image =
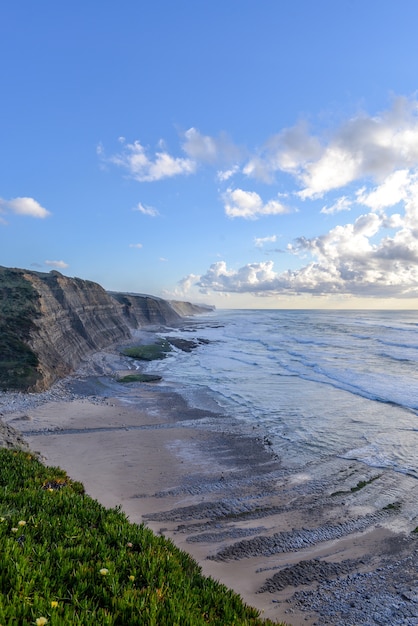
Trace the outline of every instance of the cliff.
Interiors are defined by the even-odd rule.
[[[187,303],[179,303],[175,306],[162,299],[146,295],[106,292],[99,284],[77,278],[68,278],[55,271],[44,273],[0,267],[0,389],[12,389],[38,391],[48,388],[55,380],[72,372],[88,354],[132,337],[130,330],[151,324],[164,325],[179,321],[184,316],[209,310]]]
[[[155,325],[172,323],[180,320],[182,316],[171,306],[169,302],[159,298],[143,294],[137,294],[110,292],[108,293],[116,302],[122,306],[122,313],[128,325],[132,328],[137,328],[149,324]]]
[[[170,300],[169,303],[172,308],[178,313],[180,317],[199,314],[206,313],[214,310],[213,306],[199,304],[199,305],[187,302]]]

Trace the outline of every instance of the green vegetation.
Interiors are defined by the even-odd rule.
[[[382,475],[377,475],[366,481],[359,481],[356,486],[352,487],[350,490],[346,491],[340,491],[334,492],[330,495],[333,496],[344,495],[357,492],[373,482],[378,479]]]
[[[389,505],[384,506],[382,510],[390,510],[397,511],[401,509],[401,503],[399,502],[396,502],[392,503],[387,504]]]
[[[26,343],[35,320],[39,314],[38,295],[30,282],[25,279],[22,271],[0,267],[0,390],[26,390],[35,384],[39,376],[37,369],[38,363],[37,357]]]
[[[119,509],[106,509],[85,494],[81,484],[73,481],[59,468],[46,467],[29,453],[2,449],[0,453],[0,548],[1,552],[0,585],[0,625],[39,625],[57,626],[79,624],[85,626],[110,625],[131,626],[140,624],[149,625],[197,626],[211,624],[222,626],[273,624],[262,620],[256,610],[245,605],[238,595],[212,579],[203,577],[195,561],[163,537],[158,537],[142,525],[131,524]]]
[[[155,382],[160,381],[162,377],[158,375],[148,374],[128,374],[118,379],[118,382],[126,383],[137,382]]]
[[[150,361],[165,358],[166,354],[171,351],[171,347],[169,341],[162,339],[157,342],[153,344],[143,345],[136,346],[124,349],[122,353],[124,355],[135,359],[142,360]]]

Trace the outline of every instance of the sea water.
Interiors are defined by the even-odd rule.
[[[149,371],[158,371],[164,378],[164,384],[174,386],[192,404],[201,408],[216,408],[256,427],[262,425],[274,450],[288,465],[298,467],[330,455],[359,460],[370,466],[389,468],[418,477],[418,311],[342,311],[228,310],[194,318],[177,329],[169,329],[164,335],[203,340],[190,354],[175,349],[164,361],[149,364]]]

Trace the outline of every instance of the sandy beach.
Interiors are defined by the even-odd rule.
[[[388,470],[380,471],[352,461],[329,457],[299,473],[282,466],[281,460],[273,455],[264,432],[226,416],[190,408],[174,390],[157,384],[130,384],[120,398],[114,374],[126,367],[126,362],[111,351],[95,355],[76,375],[58,383],[51,392],[38,396],[14,397],[4,393],[0,398],[1,419],[21,433],[33,451],[38,451],[47,464],[63,467],[73,479],[82,481],[88,493],[108,507],[121,506],[132,522],[144,523],[193,555],[205,572],[237,591],[244,599],[272,620],[284,620],[294,626],[332,624],[418,624],[418,543],[413,530],[417,525],[417,480]]]

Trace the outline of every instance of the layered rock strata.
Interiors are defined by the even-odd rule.
[[[132,330],[151,324],[156,325],[172,324],[181,320],[182,316],[209,310],[187,303],[171,303],[162,299],[147,295],[106,292],[99,284],[91,281],[66,277],[55,271],[44,273],[0,267],[0,389],[16,389],[26,391],[39,391],[49,388],[54,381],[74,371],[85,357],[89,354],[130,338]]]

